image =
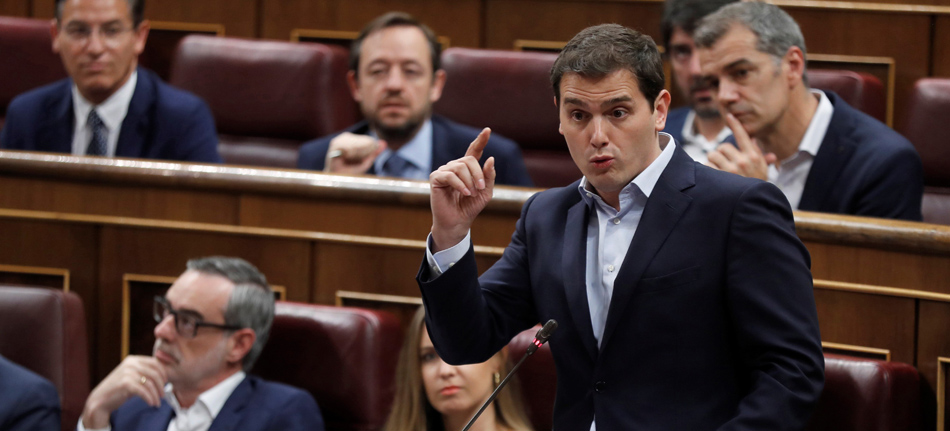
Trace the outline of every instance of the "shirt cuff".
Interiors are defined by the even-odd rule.
[[[427,238],[426,257],[431,273],[431,279],[426,281],[431,281],[436,279],[446,270],[451,267],[463,257],[470,247],[471,243],[470,234],[470,229],[464,238],[457,244],[452,247],[433,254],[431,251],[432,247],[432,237],[431,232]]]
[[[107,426],[103,428],[92,429],[88,429],[83,426],[82,416],[81,418],[80,416],[76,429],[78,431],[111,431],[111,426]]]

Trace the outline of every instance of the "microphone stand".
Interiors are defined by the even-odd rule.
[[[467,431],[471,428],[476,420],[491,403],[506,385],[510,379],[526,359],[534,353],[541,345],[545,343],[556,328],[557,324],[553,319],[548,321],[538,333],[534,341],[528,348],[526,353],[508,373],[498,386],[492,393],[488,399],[481,407],[461,431]]]

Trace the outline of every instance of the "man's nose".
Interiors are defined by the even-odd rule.
[[[738,89],[735,84],[728,80],[720,80],[717,93],[717,98],[721,105],[726,105],[733,102],[738,101]]]
[[[93,29],[89,34],[86,46],[86,51],[93,53],[101,53],[105,48],[106,41],[103,34],[101,30]]]
[[[595,116],[591,121],[589,127],[591,127],[591,133],[590,144],[597,148],[604,146],[608,143],[607,133],[606,135],[607,119],[600,116]]]
[[[397,68],[394,68],[387,76],[386,83],[386,88],[390,90],[401,90],[405,83],[405,78],[403,72]]]
[[[169,314],[162,319],[155,327],[153,332],[157,340],[158,339],[170,340],[177,336],[177,330],[174,315]]]
[[[687,66],[689,72],[691,76],[700,76],[702,73],[701,68],[701,64],[699,60],[699,55],[693,52],[690,56]]]

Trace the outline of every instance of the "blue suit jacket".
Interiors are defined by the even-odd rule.
[[[0,356],[0,430],[9,431],[60,431],[60,400],[56,389],[52,383],[28,370]]]
[[[456,123],[443,117],[431,116],[433,129],[432,169],[436,170],[441,166],[453,160],[463,157],[468,147],[481,130]],[[493,133],[486,147],[481,160],[482,164],[488,157],[495,156],[496,175],[496,183],[506,185],[529,187],[533,185],[522,158],[519,147],[512,141],[500,135]],[[300,148],[297,165],[299,169],[323,170],[330,141],[342,132],[307,142]],[[365,120],[343,131],[358,134],[369,134],[369,125]],[[375,169],[372,165],[366,174],[375,175]]]
[[[324,431],[324,424],[319,407],[309,393],[287,385],[265,381],[255,376],[249,375],[237,387],[228,399],[210,427],[209,431],[241,430],[246,431],[269,430],[278,431],[287,430],[291,431],[304,430]],[[140,398],[136,397],[127,402],[112,414],[110,422],[114,431],[134,430],[139,431],[165,431],[172,418],[173,410],[164,400],[159,408],[150,407]]]
[[[691,110],[691,108],[687,106],[671,110],[668,114],[665,127],[663,131],[671,135],[677,143],[681,144],[685,142],[682,133],[686,118]],[[735,137],[731,135],[723,141],[733,144],[735,144]]]
[[[851,107],[833,92],[824,91],[834,106],[834,113],[823,141],[809,173],[798,209],[801,210],[922,221],[923,167],[919,156],[909,141],[879,121]]]
[[[718,171],[696,163],[678,147],[660,177],[644,209],[638,228],[616,279],[600,349],[593,334],[585,287],[586,239],[590,211],[574,185],[538,193],[526,202],[512,238],[501,259],[478,278],[473,251],[431,282],[428,265],[423,264],[418,277],[426,310],[427,328],[441,357],[453,364],[485,361],[520,331],[553,318],[560,324],[550,343],[557,370],[557,388],[553,422],[557,430],[586,430],[595,416],[599,430],[802,430],[823,388],[823,361],[807,251],[796,235],[791,211],[784,195],[771,184]]]
[[[217,150],[217,136],[213,117],[207,105],[195,95],[168,85],[151,72],[143,68],[138,68],[138,78],[127,114],[122,124],[115,155],[119,157],[143,158],[218,163],[222,161]],[[0,133],[0,148],[65,153],[71,153],[74,128],[74,117],[71,87],[73,82],[68,78],[17,96],[8,108],[4,129]]]

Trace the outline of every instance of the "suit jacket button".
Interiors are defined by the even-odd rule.
[[[605,387],[605,382],[601,381],[599,381],[595,383],[595,391],[599,393],[604,391]]]

